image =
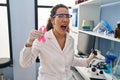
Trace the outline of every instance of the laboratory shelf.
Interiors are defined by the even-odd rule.
[[[82,3],[78,4],[81,5],[101,5],[108,4],[120,1],[120,0],[89,0],[87,1],[86,1]]]
[[[118,42],[120,42],[120,40],[115,38],[111,36],[100,34],[96,32],[90,31],[88,31],[78,30],[79,33],[83,33],[94,36],[106,39]]]

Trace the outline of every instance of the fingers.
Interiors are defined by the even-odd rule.
[[[38,30],[35,30],[31,31],[28,38],[27,43],[32,44],[34,40],[38,38],[39,37],[44,35],[44,33],[38,31]]]
[[[36,39],[39,37],[44,35],[45,34],[36,30],[34,30],[30,33],[30,37]]]
[[[88,58],[87,61],[88,65],[91,61],[91,60],[95,58],[95,55],[92,53],[91,53]]]
[[[91,57],[91,59],[95,57],[95,56],[92,52],[89,56],[90,59]]]

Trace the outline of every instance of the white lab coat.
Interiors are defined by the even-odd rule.
[[[72,75],[72,73],[70,69],[71,66],[86,66],[88,65],[86,59],[76,58],[74,58],[74,41],[72,37],[67,33],[67,36],[64,49],[62,51],[52,31],[51,29],[50,31],[46,32],[46,34],[44,35],[46,39],[46,42],[44,43],[40,42],[37,40],[34,41],[32,48],[28,48],[24,47],[21,52],[20,55],[20,65],[23,67],[28,67],[34,63],[37,57],[39,57],[40,61],[39,74],[39,76],[38,76],[40,80],[73,80]]]

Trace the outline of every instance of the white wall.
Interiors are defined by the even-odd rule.
[[[34,30],[35,25],[34,10],[34,0],[9,0],[10,2],[10,6],[11,22],[11,27],[12,37],[12,41],[13,57],[13,70],[14,80],[36,80],[36,75],[35,64],[29,68],[27,68],[25,69],[20,67],[19,62],[19,57],[20,51],[23,47],[29,33],[33,28]]]

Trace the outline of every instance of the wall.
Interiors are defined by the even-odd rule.
[[[14,80],[36,80],[36,76],[35,63],[34,65],[30,67],[25,69],[26,68],[21,68],[21,66],[19,64],[19,56],[20,52],[23,47],[26,40],[27,40],[28,34],[33,28],[34,30],[35,25],[34,10],[34,0],[9,0],[10,2],[10,10],[11,24],[12,40],[13,57],[13,72]]]

